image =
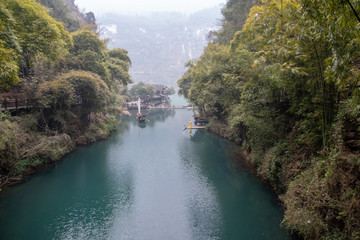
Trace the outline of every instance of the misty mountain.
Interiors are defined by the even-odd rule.
[[[134,82],[158,83],[165,84],[169,86],[176,86],[176,82],[186,70],[184,66],[190,59],[198,58],[201,54],[208,41],[207,38],[209,31],[218,29],[219,22],[221,17],[221,6],[211,8],[189,15],[171,12],[172,13],[153,13],[147,16],[129,16],[113,14],[109,14],[98,16],[98,24],[102,26],[102,37],[112,39],[108,44],[108,48],[123,48],[127,50],[132,61],[132,66],[130,73]]]

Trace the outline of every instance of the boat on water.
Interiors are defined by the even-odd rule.
[[[141,107],[140,98],[138,98],[137,107],[138,105],[138,113],[136,118],[139,123],[142,123],[140,122],[144,123],[146,120],[146,116],[141,113]]]
[[[137,117],[137,121],[140,122],[145,122],[146,120],[146,118],[144,114],[143,116],[140,112],[140,116],[138,113]]]

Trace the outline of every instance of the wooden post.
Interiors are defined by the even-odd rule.
[[[4,99],[4,103],[3,101],[4,105],[5,110],[7,110],[7,102],[5,97]]]

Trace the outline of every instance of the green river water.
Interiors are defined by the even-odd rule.
[[[156,110],[148,113],[149,122],[144,128],[140,128],[133,117],[123,123],[119,130],[108,139],[79,149],[47,171],[32,177],[29,181],[11,188],[0,196],[0,239],[4,240],[75,239],[162,240],[208,240],[212,239],[235,240],[290,239],[289,234],[279,226],[284,214],[270,190],[260,183],[247,171],[233,168],[234,154],[237,147],[228,141],[201,130],[193,130],[191,137],[188,130],[183,131],[183,126],[192,118],[193,112],[188,110]]]

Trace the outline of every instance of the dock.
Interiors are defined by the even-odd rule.
[[[202,129],[203,130],[207,128],[204,126],[194,126],[190,127],[188,126],[184,126],[184,130],[189,129]]]

